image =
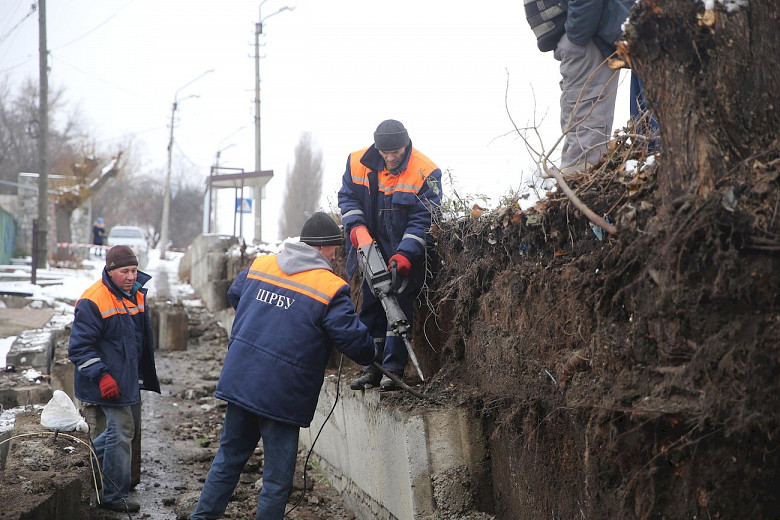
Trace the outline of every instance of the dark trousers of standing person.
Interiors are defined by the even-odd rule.
[[[646,136],[647,140],[647,149],[648,153],[656,153],[659,149],[659,126],[656,120],[648,110],[644,92],[643,83],[636,73],[632,69],[631,73],[630,92],[630,113],[631,119],[636,123],[636,130],[638,134]]]
[[[263,467],[263,485],[259,496],[256,520],[280,520],[284,517],[285,507],[292,488],[297,454],[299,427],[277,421],[257,415],[231,403],[228,403],[219,448],[208,474],[195,509],[189,520],[221,519],[245,465],[262,437],[264,454]]]

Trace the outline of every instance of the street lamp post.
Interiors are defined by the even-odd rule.
[[[209,69],[181,87],[175,93],[172,107],[170,125],[170,133],[168,147],[168,153],[166,179],[164,187],[163,204],[160,240],[160,259],[165,259],[168,241],[169,229],[170,197],[170,183],[172,164],[172,154],[174,138],[175,114],[179,102],[178,95],[180,91],[189,86],[207,74],[213,72],[214,69]],[[185,99],[198,96],[192,95]]]
[[[264,0],[259,4],[258,11],[258,23],[255,24],[255,172],[261,172],[261,123],[260,100],[260,67],[259,42],[260,36],[263,32],[263,23],[271,17],[285,11],[292,11],[296,7],[284,6],[271,14],[263,17],[261,13],[263,4],[268,0]],[[260,194],[255,194],[256,218],[256,231],[255,236],[256,240],[261,240],[261,235],[260,215],[261,207],[259,197]]]
[[[216,216],[212,217],[213,193],[213,184],[215,175],[219,175],[220,165],[220,159],[222,152],[237,145],[232,143],[224,147],[222,146],[224,142],[246,128],[245,126],[241,126],[220,141],[217,150],[215,160],[215,164],[211,167],[206,191],[207,201],[207,213],[204,214],[204,218],[203,233],[212,233],[212,224],[213,222],[216,229]]]

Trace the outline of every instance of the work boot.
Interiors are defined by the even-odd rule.
[[[354,380],[350,384],[350,388],[354,390],[363,390],[367,387],[374,387],[380,385],[381,373],[376,370],[368,370],[363,372],[361,376]]]
[[[380,391],[391,391],[400,389],[400,385],[395,381],[386,375],[383,375],[381,379],[380,386]],[[401,380],[403,376],[403,373],[391,372]]]
[[[140,504],[136,502],[129,500],[124,500],[126,501],[110,502],[103,501],[99,505],[100,508],[109,510],[117,512],[138,512],[140,509]]]

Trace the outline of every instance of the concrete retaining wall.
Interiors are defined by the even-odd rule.
[[[345,381],[340,384],[338,404],[316,443],[312,458],[318,461],[317,468],[343,496],[347,504],[361,520],[415,520],[441,518],[470,518],[473,512],[492,511],[492,488],[486,444],[479,421],[469,416],[466,409],[451,405],[434,406],[421,402],[403,408],[392,404],[394,398],[375,389],[364,392],[353,392]],[[187,280],[229,334],[235,313],[227,302],[226,293],[235,276],[248,260],[231,256],[227,251],[236,244],[235,239],[203,234],[191,245],[180,266],[179,279]],[[301,430],[300,440],[303,447],[309,449],[336,399],[336,380],[332,377],[323,385],[316,414],[310,428]],[[472,518],[490,517],[478,514]]]
[[[338,404],[315,444],[314,455],[319,461],[318,470],[326,474],[332,485],[342,493],[347,504],[361,519],[404,520],[423,519],[445,510],[451,515],[465,514],[474,508],[490,511],[490,485],[488,455],[482,430],[477,420],[469,417],[465,409],[451,406],[432,407],[421,402],[419,407],[399,407],[386,403],[388,396],[375,389],[362,392],[350,391],[348,384],[342,381]],[[335,379],[324,383],[315,417],[310,428],[301,430],[301,444],[309,449],[337,397]]]
[[[238,244],[236,237],[228,237],[210,234],[202,234],[195,239],[188,249],[183,260],[185,269],[189,268],[189,276],[185,276],[180,272],[180,280],[188,280],[193,289],[199,294],[205,305],[210,311],[216,312],[229,307],[227,300],[227,291],[233,280],[228,278],[227,272],[228,258],[226,253],[229,248]]]

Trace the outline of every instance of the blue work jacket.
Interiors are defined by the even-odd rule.
[[[430,231],[434,216],[439,214],[441,203],[441,169],[409,143],[407,153],[399,168],[390,171],[386,170],[384,160],[373,145],[350,154],[338,196],[338,201],[347,238],[345,244],[347,251],[347,275],[351,278],[357,266],[356,252],[348,237],[354,226],[365,225],[378,245],[386,262],[396,253],[402,254],[410,260],[413,272],[424,273],[424,261],[426,249],[431,243]]]
[[[128,406],[140,402],[140,389],[161,392],[155,366],[153,338],[149,308],[146,304],[146,289],[139,288],[129,297],[115,286],[104,268],[101,279],[88,288],[76,303],[68,351],[69,360],[75,365],[74,390],[76,398],[83,402],[111,406]],[[99,387],[99,380],[106,374],[110,374],[116,381],[121,392],[119,400],[108,400],[102,397]],[[141,287],[152,277],[140,271],[136,283]]]
[[[527,20],[536,35],[538,48],[545,52],[555,49],[564,32],[572,43],[583,46],[593,40],[606,58],[615,51],[615,43],[622,34],[622,25],[629,15],[629,11],[635,0],[541,0],[532,2],[525,2],[524,7]]]
[[[367,330],[357,317],[347,283],[332,272],[329,262],[313,247],[301,243],[286,243],[280,255],[267,255],[256,258],[250,267],[240,273],[228,291],[228,299],[236,311],[227,353],[215,396],[264,417],[302,427],[308,427],[314,415],[327,363],[333,346],[361,365],[372,363],[376,355],[374,343]]]

